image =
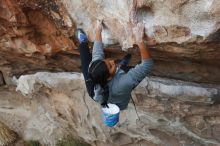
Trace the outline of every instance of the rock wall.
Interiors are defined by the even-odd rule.
[[[66,36],[73,33],[72,23],[68,15],[62,19],[61,14],[57,14],[58,6],[52,1],[19,1],[4,0],[0,2],[1,13],[0,13],[1,35],[0,33],[1,41],[1,50],[6,50],[10,49],[10,51],[14,51],[20,53],[24,53],[30,56],[32,54],[38,52],[45,54],[49,54],[57,52],[60,50],[66,50],[64,51],[73,50],[75,47],[74,43]],[[66,27],[66,25],[69,26],[71,27]]]
[[[205,145],[212,146],[220,144],[219,132],[219,101],[214,99],[219,96],[219,86],[202,86],[198,84],[194,84],[175,80],[168,80],[152,77],[146,78],[134,91],[132,95],[136,106],[137,113],[132,102],[129,104],[128,109],[120,113],[120,121],[115,127],[111,128],[106,127],[102,122],[101,117],[101,107],[89,97],[86,91],[82,75],[77,73],[54,73],[40,72],[36,74],[21,76],[17,81],[17,86],[16,91],[21,92],[23,96],[13,91],[8,95],[7,90],[1,91],[0,118],[21,136],[25,139],[30,139],[39,140],[41,143],[55,145],[56,141],[69,134],[75,134],[82,138],[87,142],[93,145],[100,146],[121,145],[131,146],[138,145],[147,145],[151,146],[162,145],[182,145],[195,146]]]
[[[38,70],[46,70],[40,65],[35,63],[35,59],[52,64],[56,64],[56,60],[51,61],[50,58],[62,52],[78,55],[80,54],[76,48],[78,44],[74,36],[74,33],[77,27],[83,28],[88,35],[90,42],[94,40],[94,32],[95,23],[97,18],[104,18],[105,28],[103,32],[103,40],[106,47],[106,56],[115,58],[124,54],[124,51],[129,51],[134,55],[133,65],[139,61],[139,57],[132,47],[134,43],[131,28],[138,22],[144,22],[147,36],[145,39],[148,46],[155,61],[155,66],[152,73],[155,76],[177,79],[201,83],[219,84],[220,80],[219,74],[220,70],[219,55],[220,57],[219,28],[219,0],[180,0],[173,2],[173,0],[160,0],[156,1],[148,0],[129,0],[125,1],[91,0],[90,2],[83,0],[70,0],[66,1],[46,0],[39,1],[35,0],[18,0],[14,1],[8,0],[2,0],[0,4],[1,8],[0,17],[1,32],[0,37],[0,53],[2,60],[0,68],[5,78],[11,78],[14,74],[8,75],[6,70],[10,64],[14,64],[13,58],[8,58],[12,55],[21,60],[26,56],[28,60],[33,59],[29,72],[38,72],[31,68],[38,68]],[[66,67],[58,66],[59,70],[64,71],[75,71],[80,68],[69,66],[67,70]],[[64,60],[69,63],[72,58]],[[20,69],[17,74],[23,74]],[[21,66],[26,62],[22,63],[17,66]],[[17,56],[23,54],[24,56]]]
[[[206,39],[211,38],[211,34],[216,32],[219,28],[218,23],[220,19],[219,16],[219,11],[217,11],[219,2],[216,0],[206,1],[208,0],[202,0],[198,1],[194,0],[176,0],[178,1],[168,0],[157,1],[149,0],[134,0],[120,1],[114,0],[110,1],[106,0],[93,0],[89,2],[85,0],[77,1],[71,0],[73,1],[64,1],[63,3],[65,4],[68,11],[72,17],[76,21],[76,25],[85,29],[88,33],[92,40],[94,39],[94,30],[93,30],[95,23],[94,24],[96,18],[103,18],[106,25],[106,32],[104,32],[104,38],[107,38],[106,43],[110,44],[119,42],[125,49],[133,46],[133,41],[131,27],[137,22],[144,22],[146,30],[146,35],[147,33],[154,43],[171,42],[181,43],[186,42],[200,42]]]
[[[16,132],[21,138],[38,140],[43,144],[55,145],[58,140],[67,135],[76,135],[93,145],[101,146],[116,145],[213,145],[220,145],[220,133],[219,92],[220,76],[220,4],[219,0],[128,0],[124,1],[114,0],[65,0],[61,1],[55,0],[0,0],[0,7],[0,114],[0,121]],[[58,72],[71,72],[80,71],[79,53],[77,49],[78,43],[74,35],[76,28],[83,28],[88,35],[90,42],[94,41],[95,27],[96,18],[104,19],[103,41],[105,46],[105,53],[107,57],[118,58],[122,57],[126,51],[132,53],[132,65],[136,64],[140,57],[138,51],[132,46],[134,42],[131,29],[137,22],[143,22],[145,26],[145,41],[150,50],[155,64],[150,77],[145,79],[135,90],[133,94],[134,101],[137,108],[137,114],[133,106],[130,102],[128,109],[121,113],[120,123],[116,127],[111,129],[104,126],[101,121],[100,114],[100,107],[88,98],[81,75],[77,73],[36,73],[41,71]]]

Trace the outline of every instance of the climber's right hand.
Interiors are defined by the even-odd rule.
[[[103,19],[97,19],[96,26],[96,30],[101,31],[102,31],[103,25]]]
[[[132,31],[133,29],[133,33],[135,40],[135,41],[137,44],[143,42],[144,38],[144,33],[145,35],[144,31],[145,33],[144,28],[144,24],[139,22],[135,27],[133,27]]]

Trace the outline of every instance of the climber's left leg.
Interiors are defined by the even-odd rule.
[[[92,81],[90,80],[89,79],[88,72],[88,68],[90,63],[92,59],[92,56],[89,49],[88,45],[88,41],[86,35],[80,30],[78,30],[78,32],[77,36],[80,42],[79,49],[80,53],[81,65],[82,72],[85,80],[86,88],[87,86],[87,91],[90,97],[93,97],[94,93],[94,85]]]

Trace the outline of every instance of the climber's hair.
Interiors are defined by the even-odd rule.
[[[93,82],[93,83],[102,85],[107,83],[107,79],[109,78],[110,74],[108,69],[107,66],[103,60],[97,60],[91,63],[93,64],[90,65],[88,70],[89,76]]]
[[[99,84],[103,90],[102,91],[102,95],[104,98],[103,104],[102,102],[101,105],[103,105],[107,104],[108,99],[109,95],[109,88],[107,82],[108,84],[108,80],[107,79],[109,78],[110,74],[107,66],[103,60],[97,60],[93,62],[92,62],[88,69],[89,77],[93,82],[95,84]]]

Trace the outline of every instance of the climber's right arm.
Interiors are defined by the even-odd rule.
[[[126,88],[132,89],[135,87],[148,75],[152,68],[153,64],[153,60],[151,59],[149,51],[144,42],[144,25],[139,23],[133,30],[134,32],[136,43],[139,47],[140,52],[141,56],[141,60],[142,60],[141,64],[136,65],[135,67],[129,70],[127,74],[122,77],[123,83],[121,80],[121,87],[128,89]]]
[[[149,51],[144,42],[144,31],[145,33],[144,28],[144,24],[142,23],[138,23],[136,27],[133,28],[133,32],[135,37],[136,43],[138,45],[140,52],[142,61],[143,60],[149,59],[151,58],[150,55]]]
[[[153,61],[150,56],[150,53],[144,42],[144,24],[142,23],[138,23],[136,27],[133,30],[133,31],[135,38],[136,42],[138,45],[140,52],[141,56],[141,60],[142,60],[141,64],[136,65],[135,68],[132,69],[126,74],[131,77],[133,81],[133,85],[131,86],[135,86],[139,84],[147,75],[151,70],[153,65]]]

